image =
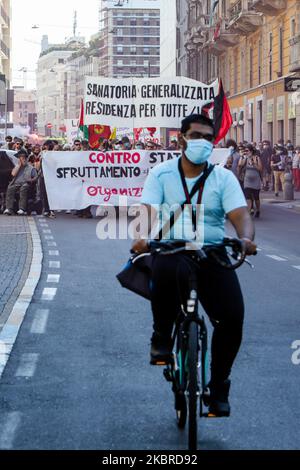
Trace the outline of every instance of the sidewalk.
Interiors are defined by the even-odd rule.
[[[283,195],[282,191],[279,195],[279,197],[275,197],[275,193],[272,191],[261,191],[260,195],[262,203],[267,204],[274,204],[278,205],[283,208],[292,209],[300,213],[300,192],[294,192],[294,200],[288,201],[287,201],[283,199]]]
[[[15,216],[9,217],[0,215],[0,332],[4,325],[27,279],[32,259],[32,239],[27,217],[19,217]]]

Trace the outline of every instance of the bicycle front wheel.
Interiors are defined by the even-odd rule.
[[[193,451],[197,450],[197,413],[198,391],[198,349],[199,345],[198,336],[198,325],[192,321],[189,328],[188,351],[188,399],[189,421],[189,450]]]

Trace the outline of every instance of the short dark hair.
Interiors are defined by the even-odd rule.
[[[245,149],[248,149],[251,153],[256,154],[256,147],[255,149],[254,145],[250,144],[246,144],[248,145],[245,145]]]
[[[12,137],[13,136],[7,135],[5,139],[8,140],[9,138],[10,142],[13,140]]]
[[[26,158],[27,159],[28,159],[28,155],[27,151],[23,148],[24,149],[19,150],[15,155],[16,158],[20,158],[21,156],[25,156]]]
[[[206,125],[212,128],[213,132],[215,133],[214,125],[212,120],[204,115],[200,114],[192,114],[184,119],[182,122],[181,129],[181,133],[184,134],[190,129],[190,125],[194,123],[198,123],[201,124]]]
[[[234,149],[235,150],[236,150],[238,146],[237,145],[236,141],[232,139],[228,139],[226,142],[226,148],[228,148],[233,147]]]
[[[48,146],[50,151],[53,150],[54,146],[53,141],[51,140],[46,140],[43,145],[46,146]]]
[[[74,145],[79,144],[81,145],[81,140],[79,139],[75,139],[74,141]]]

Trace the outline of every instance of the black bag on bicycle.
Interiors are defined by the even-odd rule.
[[[116,276],[122,286],[123,287],[139,295],[148,300],[151,300],[151,292],[153,255],[149,254],[147,255],[136,254],[131,257],[122,271]],[[205,182],[214,169],[214,165],[207,165],[207,166],[203,174],[195,184],[189,196],[167,223],[163,226],[155,240],[162,240],[166,233],[168,231],[172,228],[181,214],[186,204],[190,202],[196,193],[200,190],[200,201],[197,202],[201,204],[202,196]],[[179,159],[179,170],[183,181],[184,178],[181,163],[181,159]]]

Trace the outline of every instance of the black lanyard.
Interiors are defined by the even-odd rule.
[[[214,168],[213,164],[209,166],[207,162],[203,173],[194,186],[191,192],[188,191],[188,189],[185,177],[182,166],[182,160],[180,157],[178,167],[179,165],[179,170],[183,187],[185,193],[186,199],[185,205],[188,204],[191,211],[193,230],[195,234],[197,231],[197,226],[199,215],[200,206],[202,202],[204,187],[206,181],[211,172],[212,172]],[[192,203],[192,199],[198,190],[197,208],[194,207]]]

